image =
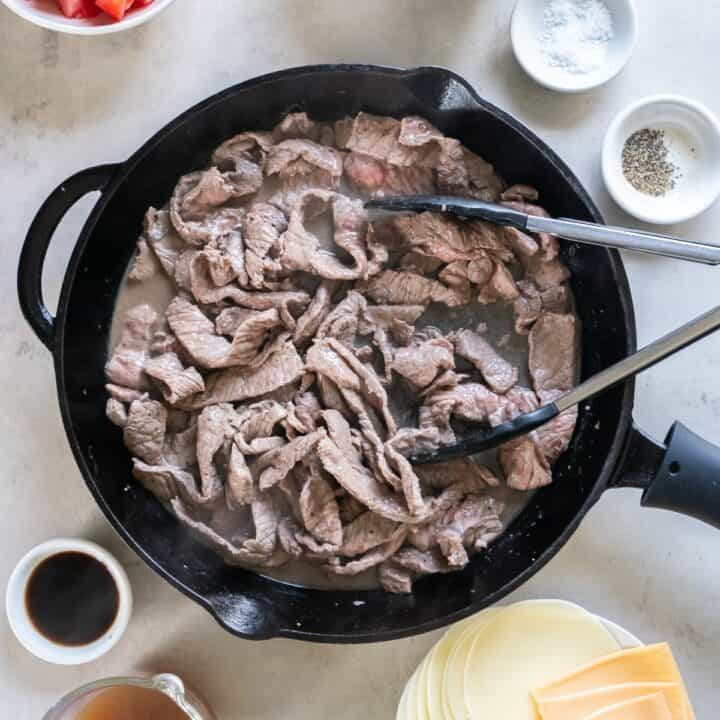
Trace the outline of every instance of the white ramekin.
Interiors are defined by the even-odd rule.
[[[6,591],[6,610],[9,623],[17,639],[26,649],[39,658],[48,662],[61,665],[77,665],[93,661],[108,652],[120,639],[127,627],[132,613],[133,599],[130,582],[124,569],[117,559],[106,550],[93,542],[80,539],[60,538],[45,542],[33,548],[18,562],[9,579]],[[92,556],[103,564],[111,574],[118,589],[119,601],[118,611],[112,625],[101,637],[89,644],[81,646],[67,646],[55,643],[40,633],[27,614],[25,594],[28,581],[34,569],[48,557],[65,552],[79,552]]]
[[[52,0],[34,0],[30,2],[26,0],[0,0],[6,7],[22,18],[41,27],[63,33],[81,35],[99,35],[120,32],[141,25],[157,15],[169,6],[175,0],[155,0],[151,4],[139,9],[132,11],[121,20],[115,21],[103,12],[94,18],[84,19],[66,18]]]

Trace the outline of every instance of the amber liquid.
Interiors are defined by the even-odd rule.
[[[67,720],[188,720],[188,716],[169,698],[157,690],[133,686],[124,685],[101,690],[88,702],[83,705],[75,714],[70,714]]]

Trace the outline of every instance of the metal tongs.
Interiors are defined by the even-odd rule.
[[[703,243],[690,242],[669,236],[631,229],[603,225],[582,221],[563,218],[552,218],[530,215],[502,205],[467,198],[447,196],[411,196],[407,197],[392,197],[371,200],[366,203],[367,208],[380,209],[399,212],[415,212],[428,211],[448,213],[465,218],[479,219],[502,226],[511,226],[523,231],[548,233],[566,239],[589,244],[665,256],[688,261],[714,265],[720,264],[720,247]]]
[[[450,213],[461,217],[481,219],[495,224],[512,226],[525,231],[549,233],[581,242],[660,255],[713,265],[720,264],[720,247],[698,243],[692,243],[672,237],[572,220],[532,216],[504,206],[465,198],[437,196],[418,196],[380,199],[367,201],[366,207],[400,212],[432,211]],[[484,426],[465,435],[455,444],[441,447],[434,451],[410,455],[409,460],[415,464],[434,463],[467,456],[491,449],[540,427],[560,414],[652,366],[720,328],[720,307],[717,307],[597,374],[557,398],[553,402],[494,427]]]

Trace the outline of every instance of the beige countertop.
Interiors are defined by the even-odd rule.
[[[6,297],[0,308],[0,386],[3,390],[0,438],[5,489],[0,499],[0,580],[4,584],[16,560],[35,543],[57,536],[84,536],[105,544],[125,562],[135,590],[136,611],[127,634],[111,653],[92,665],[74,668],[53,667],[33,658],[16,643],[4,618],[0,622],[0,704],[5,718],[36,720],[64,692],[93,678],[139,670],[176,671],[208,697],[221,720],[261,718],[392,718],[401,686],[437,634],[383,644],[360,646],[321,646],[281,640],[255,643],[228,636],[207,614],[152,573],[119,540],[96,508],[71,457],[59,416],[50,356],[21,319],[14,290],[17,253],[33,215],[50,190],[67,175],[92,164],[122,160],[180,111],[235,82],[281,67],[319,62],[360,61],[404,66],[446,64],[468,78],[486,98],[519,117],[553,146],[583,180],[611,222],[629,222],[602,189],[599,173],[599,146],[610,119],[628,103],[651,92],[678,92],[696,98],[720,114],[718,80],[720,5],[714,1],[679,4],[670,0],[638,0],[641,39],[629,67],[609,85],[580,96],[557,96],[534,85],[513,61],[507,31],[512,3],[506,0],[370,0],[360,3],[325,0],[180,0],[150,24],[119,35],[88,39],[57,35],[28,25],[0,6],[0,166],[2,222],[0,281]],[[557,558],[515,594],[515,598],[550,596],[575,600],[625,626],[645,640],[669,640],[683,669],[700,720],[715,716],[719,698],[717,660],[720,647],[720,533],[693,520],[661,511],[641,510],[637,491],[607,492]],[[661,438],[676,417],[709,439],[720,443],[720,338],[715,336],[645,374],[638,382],[635,417],[643,427]],[[640,342],[646,342],[720,302],[717,270],[658,259],[625,256],[637,313]],[[56,234],[46,267],[45,288],[50,299],[56,296],[74,238],[93,201],[87,198],[73,209]],[[715,241],[720,205],[700,218],[668,230],[691,238]]]

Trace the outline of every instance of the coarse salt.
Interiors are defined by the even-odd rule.
[[[539,38],[542,53],[550,66],[559,68],[573,74],[585,74],[600,67],[606,59],[609,41],[613,38],[613,29],[612,16],[606,4],[600,0],[548,0],[544,6],[542,31]]]

